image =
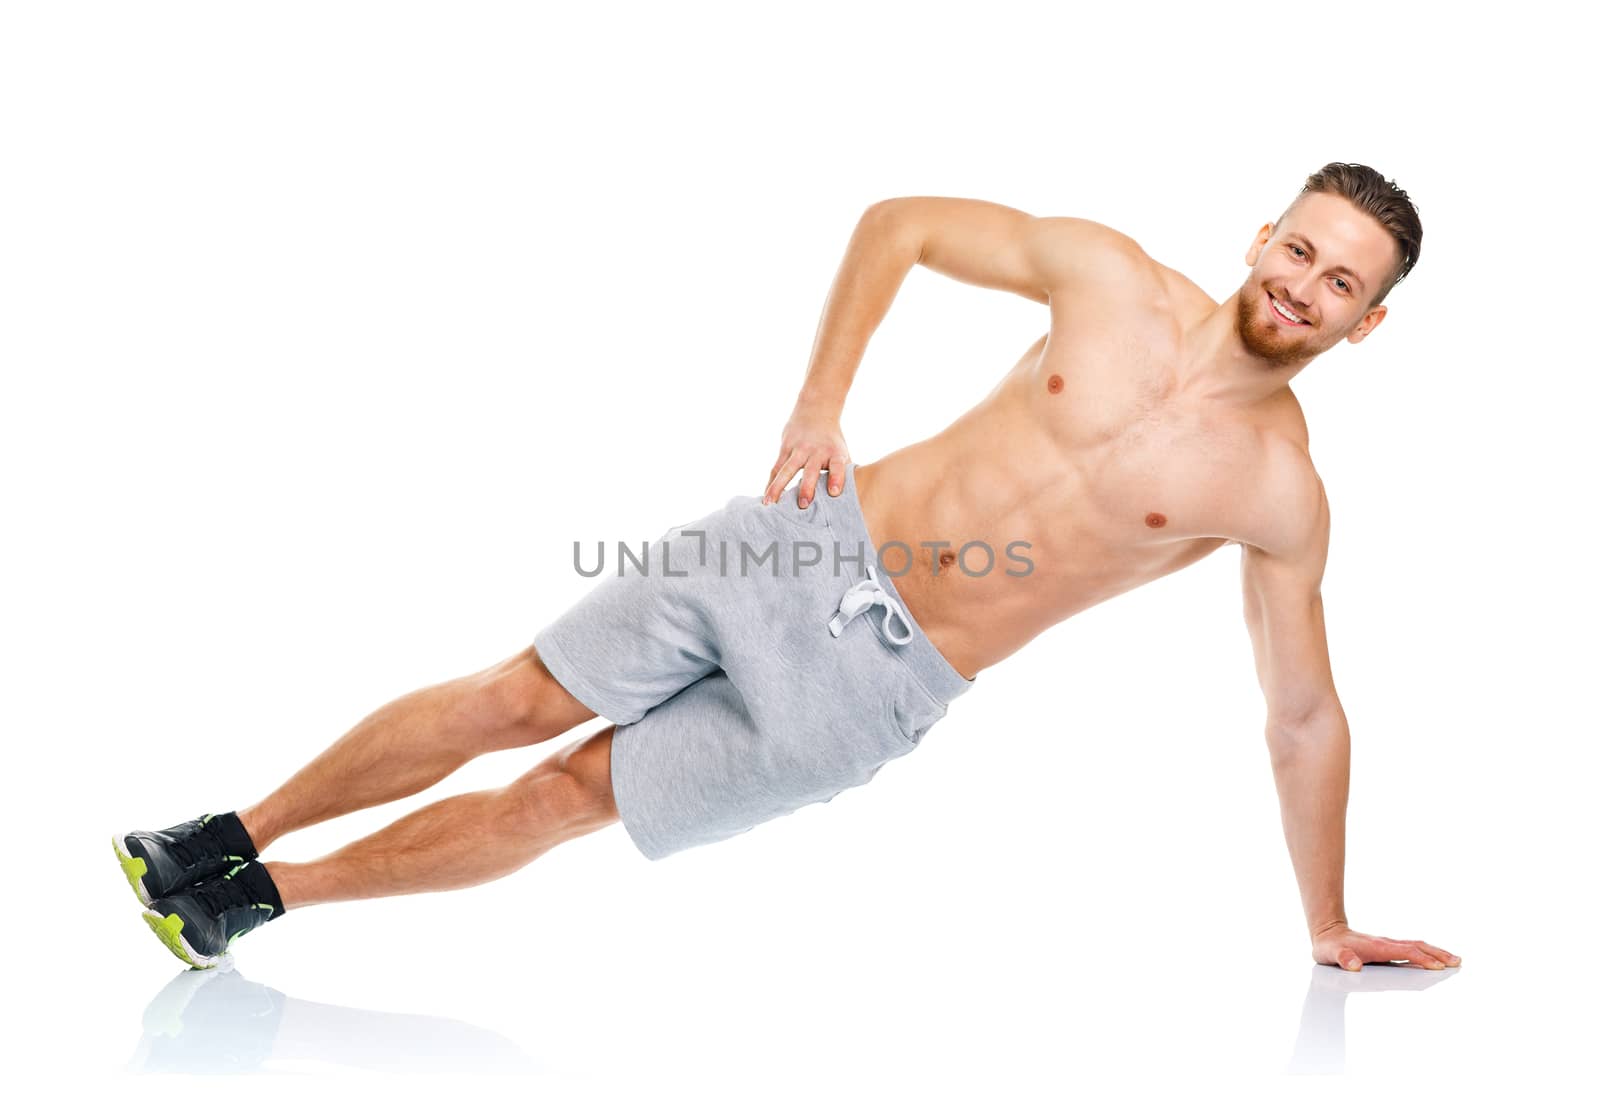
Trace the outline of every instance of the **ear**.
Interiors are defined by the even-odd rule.
[[[1369,310],[1353,330],[1348,334],[1347,339],[1351,344],[1358,343],[1371,333],[1386,316],[1387,312],[1387,305],[1379,305]]]
[[[1257,261],[1264,246],[1270,239],[1275,227],[1274,223],[1267,223],[1262,226],[1248,248],[1245,258],[1245,263],[1253,268]]]

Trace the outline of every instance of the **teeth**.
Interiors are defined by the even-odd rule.
[[[1289,320],[1296,323],[1303,323],[1304,321],[1299,317],[1290,312],[1285,308],[1269,292],[1269,299],[1276,310],[1282,315]]]

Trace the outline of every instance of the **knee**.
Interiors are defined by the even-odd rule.
[[[610,783],[609,756],[612,727],[607,727],[601,732],[572,744],[548,758],[512,787],[517,807],[531,826],[543,828],[554,824],[580,830],[589,830],[604,826],[619,819]]]
[[[560,686],[531,645],[516,655],[480,674],[474,680],[473,696],[491,731],[503,736],[502,746],[524,745],[539,742],[559,734],[595,715]]]

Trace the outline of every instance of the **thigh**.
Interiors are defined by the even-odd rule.
[[[512,656],[464,679],[470,692],[473,715],[472,728],[479,750],[496,750],[542,742],[595,717],[596,713],[575,697],[557,680],[542,660],[536,647],[531,645]]]
[[[550,673],[577,700],[614,723],[631,723],[681,690],[719,668],[733,668],[739,659],[767,652],[774,622],[781,622],[790,591],[778,563],[781,522],[763,514],[755,497],[735,497],[719,510],[672,529],[646,544],[630,544],[630,559],[622,559],[620,549],[600,548],[601,577],[579,601],[536,634],[533,645]],[[751,560],[768,555],[751,569]]]
[[[723,840],[811,804],[827,802],[844,790],[867,783],[885,763],[915,748],[915,740],[893,725],[895,692],[885,688],[867,704],[852,696],[834,700],[823,683],[778,705],[759,693],[747,697],[725,671],[717,670],[675,694],[633,723],[617,727],[611,747],[611,782],[618,815],[641,854],[653,860],[696,846]],[[791,674],[787,683],[800,691],[803,679]]]

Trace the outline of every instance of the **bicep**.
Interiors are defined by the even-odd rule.
[[[1299,726],[1337,703],[1326,637],[1321,590],[1329,540],[1329,513],[1319,485],[1315,513],[1284,548],[1271,552],[1242,543],[1241,574],[1245,619],[1250,632],[1258,679],[1267,702],[1269,720],[1274,726]]]
[[[1089,250],[1126,237],[1096,222],[1072,217],[1040,217],[1003,205],[977,199],[917,196],[881,201],[868,211],[893,221],[897,233],[910,237],[918,248],[918,264],[965,283],[1014,293],[1041,303],[1049,303],[1051,291],[1060,286]]]

